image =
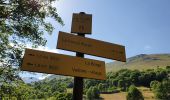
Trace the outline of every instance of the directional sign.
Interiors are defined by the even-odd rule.
[[[65,75],[82,77],[98,79],[105,80],[106,78],[105,67],[105,63],[102,61],[100,61],[88,59],[77,57],[65,55],[53,53],[41,51],[29,49],[26,49],[22,65],[21,70],[28,71],[39,72],[52,74],[56,74]]]
[[[79,14],[73,13],[72,22],[71,32],[74,33],[78,33],[91,34],[92,30],[92,15],[90,14]]]
[[[76,35],[74,35],[67,33],[63,32],[59,32],[57,47],[58,48],[60,49],[72,51],[79,52],[91,55],[107,58],[111,59],[125,62],[126,61],[125,48],[126,47],[116,44],[114,44],[110,43],[97,40],[88,38],[81,37]]]

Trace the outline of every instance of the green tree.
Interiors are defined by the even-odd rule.
[[[138,78],[141,74],[140,73],[139,71],[135,71],[130,74],[130,78],[135,85],[137,85],[139,81]]]
[[[98,88],[98,89],[101,93],[103,90],[103,84],[101,83],[99,83]]]
[[[126,96],[127,100],[144,100],[142,93],[133,85],[131,85],[128,90],[127,97]]]
[[[95,86],[94,88],[93,86],[92,92],[94,96],[95,99],[98,99],[100,97],[100,93],[99,89]]]
[[[154,92],[156,96],[157,99],[164,100],[169,100],[170,96],[170,80],[166,80],[160,83],[158,83],[156,88],[154,88]]]
[[[86,93],[87,99],[91,100],[96,99],[98,99],[100,96],[100,92],[97,87],[90,87],[87,91]]]
[[[121,88],[122,91],[125,91],[126,89],[126,87],[125,80],[120,79],[118,82],[118,87]]]
[[[73,94],[71,93],[66,93],[66,100],[72,100]]]
[[[19,66],[21,66],[23,52],[26,45],[29,45],[33,47],[41,46],[45,46],[47,40],[42,36],[46,33],[51,34],[54,28],[51,23],[47,22],[45,18],[51,18],[62,25],[63,25],[63,21],[62,20],[59,16],[56,8],[52,6],[52,2],[56,0],[0,0],[0,79],[1,83],[10,84],[15,81],[17,80],[21,80],[18,75],[19,71]]]
[[[56,100],[66,100],[65,95],[64,93],[60,93],[56,96]]]
[[[92,92],[92,87],[90,87],[87,91],[86,93],[87,99],[92,100],[94,96],[94,94]]]
[[[60,93],[56,96],[56,100],[72,100],[72,94],[70,93]]]
[[[161,84],[157,81],[152,81],[150,84],[151,89],[154,90],[157,88],[158,84]]]

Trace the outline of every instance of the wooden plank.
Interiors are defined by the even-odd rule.
[[[68,50],[70,51],[79,52],[91,55],[102,57],[106,58],[120,61],[125,62],[126,62],[125,47],[121,45],[115,44],[110,43],[97,40],[88,38],[82,37],[75,35],[63,32],[59,32],[57,47],[59,49]]]
[[[96,79],[105,80],[106,78],[105,68],[105,64],[103,61],[99,61],[95,60],[87,59],[79,57],[70,56],[66,55],[53,53],[41,51],[29,49],[26,49],[22,65],[21,70],[28,71],[39,72],[52,74],[56,74],[70,76],[76,76],[81,77],[92,78]]]
[[[92,32],[92,15],[90,14],[79,14],[73,13],[72,22],[71,33],[76,33],[91,34]]]

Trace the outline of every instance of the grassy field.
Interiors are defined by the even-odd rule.
[[[106,94],[100,94],[100,97],[104,99],[102,100],[126,100],[126,98],[127,92],[120,92],[120,93]],[[137,87],[142,93],[144,97],[144,100],[156,100],[154,97],[154,95],[152,91],[151,92],[150,88],[144,87]],[[68,88],[67,91],[68,93],[72,93],[73,91],[73,89],[72,88]]]
[[[102,99],[103,98],[105,100],[126,100],[126,94],[128,93],[124,92],[119,92],[121,93],[107,94],[102,94],[100,95]],[[138,88],[142,93],[144,97],[145,100],[155,100],[154,97],[154,95],[152,91],[149,90],[151,89],[144,87],[138,87]]]
[[[142,93],[144,97],[145,100],[155,100],[153,92],[149,89],[151,88],[142,87],[138,87],[138,88]]]
[[[67,93],[72,93],[73,92],[73,88],[67,88]]]
[[[101,98],[103,98],[105,100],[126,100],[126,92],[119,92],[121,93],[108,94],[100,94]]]

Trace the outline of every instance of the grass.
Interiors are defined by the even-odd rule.
[[[103,98],[105,100],[126,100],[126,92],[120,92],[120,93],[106,94],[100,94],[101,98]]]
[[[120,92],[120,93],[106,94],[100,94],[101,98],[103,98],[105,100],[126,100],[126,97],[127,93],[125,92]],[[144,97],[144,100],[156,100],[154,98],[154,94],[153,93],[149,88],[145,87],[137,87],[142,93]]]
[[[155,100],[153,92],[149,89],[151,88],[142,87],[138,87],[138,88],[142,93],[144,97],[145,100]]]
[[[126,98],[127,92],[119,92],[119,93],[105,94],[100,94],[100,97],[104,99],[105,100],[126,100]],[[144,100],[155,100],[153,92],[149,89],[151,88],[143,87],[137,87],[142,93],[144,97]],[[67,88],[67,93],[72,93],[73,92],[73,88]]]
[[[73,93],[73,88],[67,88],[67,93]]]

